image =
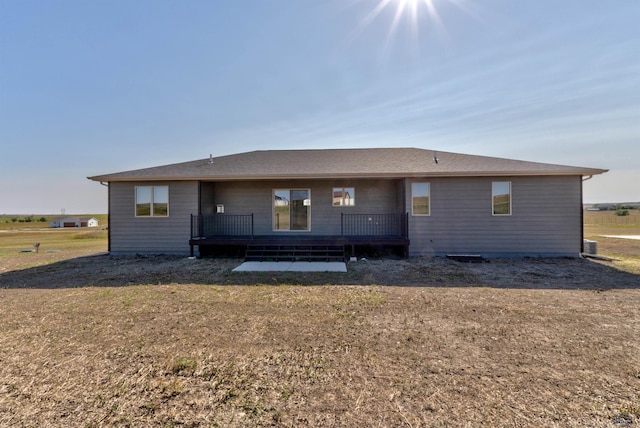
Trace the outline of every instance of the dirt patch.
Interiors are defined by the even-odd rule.
[[[640,276],[621,270],[617,263],[578,259],[501,259],[483,263],[462,263],[446,259],[372,260],[349,263],[348,273],[232,273],[242,259],[190,259],[183,257],[113,257],[103,254],[77,257],[45,263],[46,254],[31,254],[32,268],[0,272],[0,426],[109,426],[340,427],[363,426],[400,427],[493,426],[516,427],[608,427],[640,421],[640,284]]]
[[[598,245],[603,254],[624,259],[613,262],[578,259],[501,259],[483,263],[461,263],[446,259],[372,260],[349,263],[348,273],[232,273],[242,259],[190,260],[183,257],[113,257],[97,252],[106,250],[106,240],[61,239],[66,233],[3,234],[0,264],[0,426],[21,426],[306,427],[342,427],[365,426],[396,427],[500,426],[505,427],[602,427],[623,426],[640,423],[640,240],[602,239]],[[42,242],[41,253],[20,253],[34,242]],[[638,234],[636,229],[606,234]]]
[[[118,286],[153,284],[193,284],[248,285],[265,284],[322,285],[326,284],[349,285],[426,286],[465,286],[505,288],[584,289],[640,288],[640,276],[619,269],[615,262],[609,262],[570,258],[550,259],[494,259],[480,263],[463,263],[441,258],[428,258],[401,260],[378,259],[348,263],[348,273],[256,272],[232,272],[233,268],[243,263],[241,259],[190,259],[185,257],[163,256],[145,256],[115,257],[103,254],[75,258],[25,269],[0,273],[0,288],[68,288],[94,286]]]
[[[490,426],[608,427],[621,418],[640,420],[640,314],[640,293],[636,290],[595,291],[426,287],[342,286],[229,286],[179,285],[0,290],[2,301],[0,323],[0,426],[107,426],[342,427],[365,426],[400,427]]]

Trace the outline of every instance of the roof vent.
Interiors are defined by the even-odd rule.
[[[437,152],[435,151],[434,150],[433,159],[436,165],[437,163],[438,165],[439,161],[437,156]]]
[[[211,153],[210,155],[209,162],[207,163],[212,164],[213,164],[213,157]]]

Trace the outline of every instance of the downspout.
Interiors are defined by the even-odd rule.
[[[105,182],[107,183],[101,181],[100,184],[108,188],[108,214],[107,212],[108,218],[107,228],[108,236],[108,249],[109,255],[111,252],[111,217],[110,213],[111,201],[111,191],[110,187],[109,182]]]
[[[581,182],[580,183],[580,204],[581,234],[581,242],[580,246],[581,250],[581,256],[583,252],[584,254],[584,217],[583,184],[584,182],[593,178],[593,175],[590,175],[585,178],[582,178]]]

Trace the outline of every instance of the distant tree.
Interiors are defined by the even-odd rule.
[[[619,205],[616,210],[616,213],[615,211],[616,216],[627,216],[629,215],[629,211],[628,209],[624,207]]]
[[[46,217],[40,217],[38,220],[38,222],[42,223],[46,223],[47,221]]]
[[[14,217],[12,219],[11,217],[11,222],[15,223],[18,222],[18,218]]]

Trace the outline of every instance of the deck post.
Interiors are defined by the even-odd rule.
[[[407,241],[409,238],[409,214],[407,211],[403,217],[404,223],[403,232],[403,236]],[[410,245],[406,244],[404,246],[405,258],[409,258],[409,246]]]
[[[403,217],[403,224],[404,222],[403,229],[403,236],[404,238],[408,238],[409,236],[409,224],[408,226],[409,220],[409,215],[407,211]]]

